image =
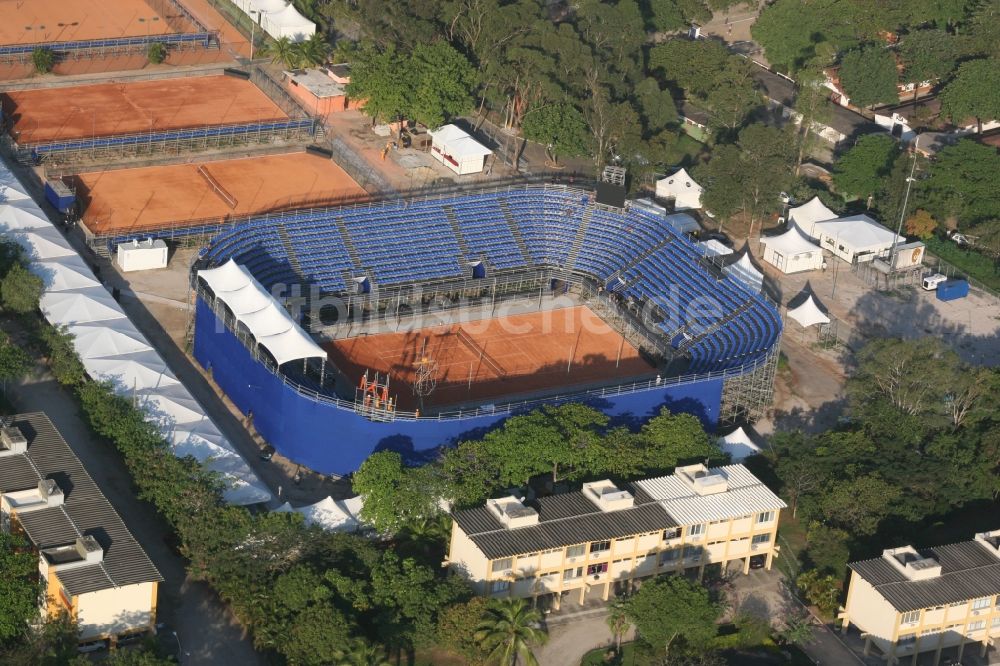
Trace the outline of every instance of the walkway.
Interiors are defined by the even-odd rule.
[[[579,666],[584,655],[592,650],[614,645],[614,638],[606,622],[607,608],[603,605],[569,613],[550,616],[546,621],[549,633],[549,641],[544,645],[534,650],[538,663],[544,666]],[[634,630],[630,629],[628,633],[623,637],[623,641],[634,640]]]

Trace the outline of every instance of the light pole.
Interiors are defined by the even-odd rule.
[[[176,641],[178,646],[178,663],[181,663],[181,656],[190,656],[189,653],[183,651],[179,637],[177,631],[172,631],[172,634]]]
[[[907,186],[901,211],[900,218],[896,234],[896,239],[894,237],[889,259],[889,273],[891,274],[894,269],[894,259],[897,252],[898,240],[900,236],[905,216],[912,185],[915,179],[914,177],[918,156],[918,150],[920,135],[917,135],[914,142],[914,152],[913,161],[910,174],[907,179]]]
[[[255,28],[257,23],[255,16],[259,18],[260,10],[249,10],[248,13],[251,17],[251,28],[250,51],[250,60],[252,61],[254,58],[255,32]]]

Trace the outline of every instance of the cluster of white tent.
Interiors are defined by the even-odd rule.
[[[217,298],[227,305],[238,322],[246,326],[258,344],[269,352],[279,366],[290,361],[311,358],[326,358],[326,352],[317,344],[294,321],[284,308],[257,281],[246,268],[230,259],[227,263],[213,269],[199,270],[198,275],[211,289]]]
[[[675,211],[698,209],[702,208],[701,198],[703,189],[687,172],[683,167],[674,173],[656,182],[655,189],[655,194],[658,199],[667,200],[673,200]]]
[[[719,438],[717,442],[722,451],[729,454],[734,463],[740,462],[746,458],[760,453],[761,449],[751,438],[742,427],[738,427],[737,429],[730,433]]]
[[[292,3],[285,0],[233,0],[234,4],[260,26],[262,30],[275,39],[285,37],[297,42],[308,38],[316,32],[316,24],[301,15]]]
[[[0,233],[22,246],[31,262],[29,269],[43,280],[44,289],[40,304],[43,314],[52,325],[66,328],[74,337],[73,344],[88,375],[95,380],[111,382],[120,394],[132,397],[158,427],[178,456],[191,455],[210,470],[220,473],[226,485],[225,497],[230,503],[244,505],[269,501],[270,493],[168,367],[160,355],[135,327],[117,302],[95,277],[91,269],[40,209],[13,174],[0,164]]]
[[[761,238],[761,242],[765,245],[764,260],[786,273],[814,270],[823,266],[823,249],[850,263],[869,261],[906,240],[865,214],[839,217],[822,203],[817,196],[804,204],[789,210],[789,229],[781,235]]]
[[[294,508],[287,502],[273,511],[286,513],[295,512],[304,516],[305,525],[314,525],[328,531],[341,532],[353,532],[361,530],[364,526],[360,518],[360,512],[363,505],[362,497],[358,496],[342,500],[334,500],[329,496],[315,504]]]

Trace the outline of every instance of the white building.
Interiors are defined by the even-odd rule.
[[[462,175],[479,173],[484,170],[487,159],[493,154],[491,150],[482,145],[466,132],[454,125],[448,124],[430,132],[432,139],[431,152],[432,156],[457,174]]]
[[[888,253],[895,243],[905,242],[904,238],[896,234],[866,215],[862,214],[815,223],[813,227],[815,237],[822,248],[828,250],[836,256],[849,263],[861,263],[870,261],[880,254]]]
[[[656,182],[655,194],[658,199],[674,202],[674,210],[678,211],[702,208],[701,199],[703,188],[689,175],[685,169],[681,168],[676,172]]]
[[[807,239],[793,223],[785,233],[772,237],[761,237],[760,241],[765,247],[762,259],[787,274],[822,268],[824,262],[822,250]]]

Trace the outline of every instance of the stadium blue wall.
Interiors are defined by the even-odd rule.
[[[211,371],[214,380],[244,414],[252,411],[254,426],[262,436],[284,456],[321,473],[347,474],[354,471],[374,450],[396,450],[411,462],[420,462],[441,445],[479,436],[507,417],[506,413],[447,420],[401,420],[390,423],[373,422],[349,411],[299,393],[254,359],[250,352],[222,323],[203,299],[199,298],[196,307],[194,355],[203,368]],[[718,419],[722,389],[722,378],[636,392],[613,397],[584,400],[621,423],[636,426],[666,406],[672,410],[696,414],[707,427],[714,427]]]

